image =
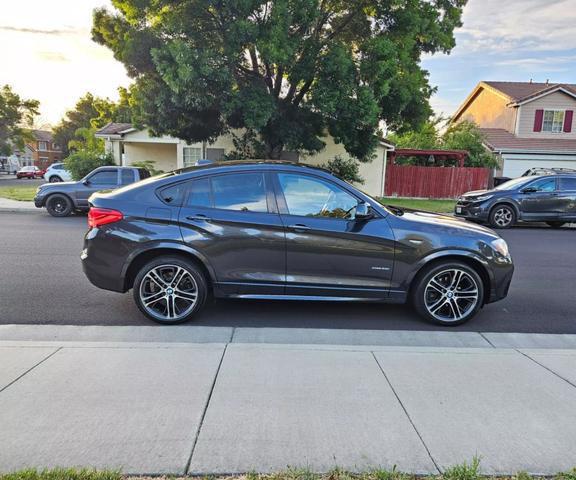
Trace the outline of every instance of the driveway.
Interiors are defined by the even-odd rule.
[[[392,305],[228,300],[215,302],[203,311],[194,324],[208,326],[312,328],[388,330],[450,330],[496,332],[576,333],[576,251],[574,244],[576,229],[566,228],[558,230],[535,227],[501,231],[502,235],[509,243],[516,265],[516,271],[508,299],[486,306],[479,316],[466,325],[448,329],[424,323],[409,307]],[[0,213],[0,271],[0,323],[100,325],[154,325],[142,317],[133,303],[130,294],[123,295],[100,290],[90,284],[81,271],[79,256],[87,222],[84,216],[55,219],[44,213],[32,214],[18,214]]]

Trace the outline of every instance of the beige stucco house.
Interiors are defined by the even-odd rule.
[[[524,82],[508,82],[484,81],[479,83],[455,113],[451,121],[456,122],[467,120],[472,121],[479,125],[486,138],[485,147],[501,158],[501,175],[509,177],[517,177],[531,167],[576,168],[576,127],[574,116],[576,108],[576,85]]]
[[[96,137],[104,139],[106,150],[112,154],[117,164],[122,165],[129,165],[135,162],[150,160],[154,162],[157,169],[168,171],[194,165],[199,159],[207,159],[215,161],[224,160],[224,155],[234,150],[233,137],[229,135],[222,135],[213,143],[199,143],[189,144],[182,140],[168,136],[151,136],[147,129],[138,130],[130,124],[120,123],[110,123],[96,133]],[[381,139],[377,148],[376,155],[373,161],[369,163],[360,163],[360,174],[364,180],[364,184],[358,186],[363,190],[374,196],[383,196],[385,171],[387,159],[387,152],[394,149],[393,145]],[[344,158],[349,157],[342,145],[335,143],[332,137],[328,136],[323,139],[327,146],[319,153],[314,155],[305,155],[294,152],[285,152],[284,158],[291,161],[300,162],[312,165],[321,165],[339,155]]]

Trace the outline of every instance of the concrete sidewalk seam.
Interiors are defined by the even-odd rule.
[[[572,383],[572,382],[548,367],[539,362],[527,354],[518,349],[516,349],[517,352],[544,369],[551,373],[555,376],[567,383],[573,387],[576,388],[576,384]]]
[[[382,366],[378,360],[374,352],[371,353],[377,365],[396,398],[405,414],[407,418],[421,442],[434,466],[440,475],[443,473],[439,467],[431,452],[417,428],[406,408],[385,372]]]
[[[188,475],[193,456],[196,448],[207,411],[209,407],[210,403],[216,384],[227,350],[228,345],[227,343],[224,347],[221,358],[216,371],[214,377],[200,420],[197,428],[196,433],[189,456],[187,460],[183,474]]]
[[[0,388],[0,393],[4,392],[4,391],[17,382],[25,376],[30,372],[53,356],[60,351],[64,347],[58,347],[58,348],[41,360],[28,369],[16,378],[10,382],[2,388]]]
[[[496,348],[490,340],[481,332],[477,332],[492,348]]]

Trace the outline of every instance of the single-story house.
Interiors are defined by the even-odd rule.
[[[222,135],[213,143],[202,142],[189,144],[182,140],[169,136],[152,136],[147,129],[136,129],[133,125],[125,123],[110,123],[97,131],[96,137],[104,139],[106,151],[112,154],[117,164],[122,165],[129,165],[133,163],[150,160],[154,162],[157,169],[167,171],[194,165],[199,159],[207,159],[215,161],[223,160],[225,155],[234,150],[233,138],[231,134]],[[394,146],[382,138],[377,147],[375,158],[370,163],[360,163],[360,174],[364,181],[360,188],[374,196],[383,196],[385,172],[388,152],[394,150]],[[349,157],[342,145],[335,143],[331,136],[323,137],[326,146],[322,151],[314,155],[306,155],[295,152],[284,152],[283,159],[291,161],[305,163],[311,165],[320,165],[326,163],[338,155],[344,158]]]

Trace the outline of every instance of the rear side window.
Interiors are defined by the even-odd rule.
[[[134,182],[134,172],[131,170],[121,170],[121,185],[126,185]]]
[[[268,212],[265,181],[263,173],[243,173],[241,174],[235,174],[216,176],[211,179],[214,207],[221,209],[241,211],[262,212]]]
[[[576,191],[576,177],[572,178],[567,177],[569,178],[560,178],[560,190],[563,191]]]
[[[170,205],[181,206],[184,198],[188,183],[183,182],[175,185],[170,186],[160,190],[159,195],[163,202]]]

